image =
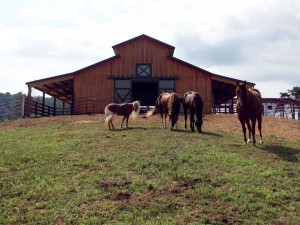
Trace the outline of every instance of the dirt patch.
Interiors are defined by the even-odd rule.
[[[273,136],[278,138],[282,138],[292,140],[300,140],[300,121],[285,119],[269,117],[263,117],[262,128],[263,136]],[[221,130],[235,133],[242,134],[242,128],[240,123],[236,115],[208,115],[204,117],[203,130],[207,129],[212,130]],[[256,133],[258,133],[258,129],[256,126]]]
[[[102,114],[98,114],[94,115],[63,116],[51,117],[31,118],[21,119],[0,123],[0,129],[11,129],[20,127],[43,126],[47,124],[55,125],[71,123],[76,124],[104,123],[105,116]],[[268,117],[263,117],[263,136],[273,136],[278,138],[282,138],[292,140],[300,140],[300,121],[276,118]],[[204,120],[203,127],[203,131],[219,130],[236,133],[238,134],[242,134],[242,129],[239,121],[236,115],[228,115],[205,115]],[[139,115],[141,116],[137,119],[137,123],[146,124],[157,122],[159,128],[161,124],[161,120],[159,115],[156,115],[149,119],[148,120],[143,118],[143,115]],[[179,129],[184,129],[184,120],[182,115],[180,115],[179,122]],[[113,120],[115,120],[116,128],[120,124],[122,117],[117,117]],[[132,126],[131,121],[128,125]]]

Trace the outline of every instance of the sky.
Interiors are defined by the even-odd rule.
[[[237,79],[253,82],[261,92],[263,97],[280,97],[280,92],[285,92],[296,86],[300,86],[300,0],[155,0],[46,0],[0,0],[0,93],[10,92],[12,94],[19,92],[27,94],[27,82],[72,72],[108,58],[114,56],[112,46],[140,35],[145,34],[175,47],[174,57],[178,58],[213,73]]]

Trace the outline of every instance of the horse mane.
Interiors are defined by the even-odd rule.
[[[134,101],[132,104],[133,110],[131,114],[131,116],[134,120],[135,119],[138,117],[140,110],[140,102],[138,101]],[[136,105],[136,110],[134,110],[135,108]]]

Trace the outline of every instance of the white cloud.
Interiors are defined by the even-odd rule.
[[[12,0],[3,3],[0,12],[0,77],[2,81],[0,85],[0,92],[9,91],[13,93],[25,86],[25,82],[70,72],[113,56],[111,46],[127,40],[144,33],[176,47],[175,56],[202,68],[215,73],[240,79],[245,79],[262,86],[266,95],[278,95],[281,83],[283,88],[289,88],[300,84],[298,58],[300,51],[300,32],[299,23],[300,2],[296,0],[261,1],[231,0],[227,1],[219,0],[158,0],[147,1],[129,0],[116,0],[106,1],[88,0],[84,2],[77,0],[64,0],[42,1],[34,0],[22,1]],[[276,85],[276,89],[269,87]]]

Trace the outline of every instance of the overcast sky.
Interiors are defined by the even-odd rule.
[[[9,92],[13,94],[19,92],[27,93],[26,82],[72,72],[115,55],[112,46],[140,35],[145,34],[175,47],[174,56],[187,62],[216,74],[253,82],[262,93],[263,97],[279,97],[279,92],[285,92],[295,86],[300,86],[300,0],[294,0],[163,0],[149,0],[145,1],[137,0],[51,0],[47,1],[37,0],[1,0],[0,15],[0,92]]]

